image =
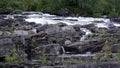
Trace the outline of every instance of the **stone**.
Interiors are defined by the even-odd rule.
[[[102,48],[104,44],[105,40],[106,39],[98,38],[100,39],[95,39],[87,40],[80,42],[75,42],[69,45],[66,45],[65,48],[66,51],[71,48],[72,49],[68,51],[69,53],[69,51],[74,52],[80,53],[84,53],[89,52],[87,51],[94,53],[92,52],[97,52],[101,51]],[[68,49],[67,50],[67,48],[68,48]],[[74,50],[73,51],[73,49],[74,49]]]
[[[120,49],[120,44],[113,44],[112,46],[111,44],[111,49],[112,53],[118,53]]]
[[[70,40],[66,40],[65,43],[65,45],[68,45],[72,43]]]
[[[59,33],[61,30],[61,28],[57,26],[52,26],[54,27],[51,27],[47,29],[46,30],[47,35],[48,34],[52,34]]]
[[[110,20],[113,22],[115,22],[120,23],[120,18],[111,18]]]
[[[73,25],[73,27],[75,30],[75,31],[79,32],[81,27],[81,25]]]
[[[4,56],[12,54],[14,47],[15,49],[15,44],[13,43],[12,38],[8,37],[2,37],[4,38],[0,38],[0,57],[4,57]]]
[[[56,24],[56,25],[60,27],[63,27],[68,25],[66,24],[61,22]]]
[[[5,27],[6,26],[11,27],[14,21],[15,20],[9,19],[3,19],[1,20],[0,18],[0,25],[1,27]]]
[[[64,16],[68,16],[73,15],[73,12],[66,8],[62,9],[64,8],[60,9],[58,12],[58,15]]]
[[[13,12],[13,11],[9,9],[10,10],[6,9],[0,9],[0,14],[9,14]]]
[[[43,54],[46,55],[51,55],[49,56],[54,55],[52,56],[56,55],[60,55],[61,46],[58,44],[47,44],[49,45],[44,45],[36,47],[35,50],[36,54],[43,55]]]
[[[55,65],[56,63],[60,63],[60,58],[58,57],[61,53],[62,54],[63,51],[62,50],[61,46],[58,44],[47,44],[49,45],[44,45],[36,47],[35,49],[35,53],[38,59],[40,59],[42,63],[43,58],[46,58],[46,62],[47,60],[46,64],[51,65],[49,64]]]
[[[44,31],[50,26],[46,24],[47,25],[40,25],[34,28],[37,30],[37,32]]]
[[[28,31],[22,30],[14,30],[13,35],[19,35],[17,36],[22,35],[28,35],[29,34]]]
[[[3,33],[4,32],[0,31],[0,35],[3,35]]]
[[[61,28],[63,32],[64,31],[68,31],[75,32],[75,29],[71,26],[65,26]]]

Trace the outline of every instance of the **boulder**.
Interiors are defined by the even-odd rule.
[[[111,44],[111,49],[112,53],[118,53],[120,49],[120,44],[113,44],[112,46]]]
[[[66,51],[70,52],[83,53],[90,52],[94,53],[92,52],[97,52],[101,51],[103,46],[105,42],[105,39],[99,38],[100,39],[95,39],[87,40],[80,42],[75,42],[69,45],[64,45]]]
[[[73,12],[66,8],[62,9],[64,8],[60,9],[58,12],[58,15],[65,16],[69,16],[73,15]]]
[[[61,30],[61,28],[57,26],[52,26],[54,27],[51,27],[47,29],[46,30],[47,35],[48,34],[52,34],[59,33]]]
[[[40,25],[34,28],[38,31],[36,32],[44,31],[50,26],[47,25]]]
[[[41,60],[46,59],[47,62],[45,62],[46,64],[51,65],[55,65],[56,63],[60,63],[60,58],[58,56],[63,53],[63,51],[60,45],[58,44],[47,44],[49,45],[44,45],[36,47],[35,50],[35,54],[38,54],[36,55],[37,57],[41,62],[42,63],[44,62]]]
[[[60,50],[61,52],[61,46],[58,44],[47,44],[49,45],[44,45],[36,47],[35,50],[36,54],[38,54],[42,56],[43,55],[47,55],[51,56],[54,55],[52,56],[56,55],[60,55],[61,54]]]
[[[75,29],[71,26],[65,26],[61,28],[63,32],[69,31],[74,32],[75,32]]]

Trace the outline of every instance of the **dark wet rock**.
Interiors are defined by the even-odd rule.
[[[108,29],[106,28],[97,28],[96,31],[96,33],[103,34],[107,33],[108,31]]]
[[[22,65],[19,65],[19,64],[0,64],[0,68],[26,68],[25,66]],[[27,67],[27,68],[29,68]]]
[[[108,33],[114,34],[115,33],[119,33],[120,31],[120,29],[118,28],[110,28],[108,31]]]
[[[5,19],[6,15],[0,15],[0,20]]]
[[[7,56],[5,55],[10,55],[12,53],[14,48],[15,48],[15,44],[13,42],[11,37],[4,37],[0,38],[0,57]]]
[[[57,33],[52,34],[48,34],[48,42],[51,43],[60,43],[62,46],[64,43],[66,39],[67,41],[67,39],[71,41],[72,42],[78,41],[80,39],[81,33],[82,32],[75,32],[74,28],[72,32],[72,30],[70,31],[71,30],[64,31],[60,30],[62,31]]]
[[[46,58],[47,62],[45,63],[49,65],[52,64],[60,63],[60,59],[58,58],[58,54],[59,55],[63,52],[60,45],[58,44],[47,44],[49,45],[45,45],[39,46],[35,48],[35,53],[37,54],[36,57],[38,54],[38,59],[40,59],[42,63],[43,58]]]
[[[61,9],[58,11],[58,15],[65,16],[69,16],[73,15],[73,12],[66,8],[65,9]]]
[[[64,23],[59,23],[55,25],[58,25],[56,26],[63,27],[68,25]]]
[[[45,45],[49,44],[47,33],[46,33],[43,31],[40,32],[31,36],[31,38],[33,42],[34,46]]]
[[[108,28],[110,29],[104,28],[100,28],[96,29],[96,33],[99,33],[99,35],[103,35],[107,34],[105,35],[110,34],[114,34],[118,33],[119,35],[120,29],[118,28],[114,27],[112,28]]]
[[[10,19],[4,20],[6,19],[2,19],[0,22],[0,26],[4,27],[5,26],[9,26],[9,27],[13,25],[11,24],[15,22],[14,21]]]
[[[120,68],[119,63],[115,62],[103,62],[105,63],[95,64],[97,65],[94,64],[90,65],[90,68],[100,68],[98,67],[105,68],[119,68],[119,66]]]
[[[96,33],[97,31],[97,27],[93,24],[90,24],[81,26],[82,28],[86,28],[90,30],[91,32]]]
[[[58,55],[62,52],[60,52],[61,50],[61,46],[58,44],[47,44],[49,45],[44,45],[36,47],[35,50],[36,54],[43,55],[43,54],[46,55],[52,55],[55,56],[53,55]]]
[[[21,46],[19,47],[22,48],[23,48],[24,45],[26,45],[26,39],[25,41],[26,37],[27,36],[14,36],[16,37],[12,37],[14,38],[12,39],[15,45]]]
[[[14,11],[10,10],[4,9],[6,10],[0,9],[0,14],[9,14],[13,12]]]
[[[120,48],[120,44],[113,44],[112,46],[111,44],[111,49],[112,53],[116,53],[119,52]]]
[[[111,18],[110,20],[113,22],[115,22],[120,23],[120,18]]]
[[[75,65],[71,66],[71,65],[68,67],[63,67],[66,68],[72,68],[70,67],[77,68],[119,68],[119,66],[120,68],[119,63],[111,62],[103,62],[105,63],[95,64],[87,64],[79,65]]]
[[[64,46],[66,51],[71,52],[81,53],[85,53],[89,51],[90,52],[97,52],[101,51],[102,48],[104,44],[105,40],[106,39],[94,39],[90,40],[86,40],[82,42],[76,42],[72,44],[68,45],[66,45]],[[73,49],[74,49],[74,50],[73,51]]]
[[[15,22],[17,25],[23,27],[21,26],[26,26],[27,27],[31,26],[31,27],[35,25],[35,23],[33,22],[30,23],[25,21],[26,20],[15,20]]]
[[[75,30],[75,31],[79,32],[81,27],[81,25],[73,25],[73,27]]]
[[[36,27],[35,27],[37,31],[37,32],[44,31],[50,26],[48,25],[41,25]]]

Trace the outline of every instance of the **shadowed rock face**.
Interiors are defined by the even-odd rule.
[[[11,54],[13,49],[15,48],[15,44],[13,43],[12,38],[8,37],[2,37],[4,38],[0,38],[0,57],[4,57],[6,55],[10,55]]]
[[[74,42],[74,43],[72,43],[72,44],[64,46],[67,47],[67,48],[64,49],[68,49],[68,48],[70,49],[70,48],[76,49],[75,52],[78,52],[78,53],[85,53],[89,51],[89,52],[100,52],[102,49],[101,49],[103,46],[105,42],[105,39],[91,39],[91,40],[87,40],[82,42]],[[74,50],[71,49],[70,51],[74,52]],[[77,51],[76,51],[77,50]]]
[[[73,12],[66,8],[64,9],[60,9],[57,13],[58,15],[65,16],[72,16],[73,14]]]
[[[13,12],[12,10],[4,10],[0,9],[0,14],[9,14]]]
[[[120,38],[119,32],[120,34],[119,24],[115,25],[115,24],[108,21],[106,23],[106,19],[99,19],[79,17],[60,17],[53,15],[40,13],[38,12],[34,13],[34,12],[31,13],[27,12],[29,13],[25,13],[18,15],[1,15],[0,18],[0,63],[1,61],[0,67],[3,67],[3,64],[6,63],[6,56],[12,56],[14,53],[14,48],[16,51],[17,55],[23,59],[23,61],[19,63],[14,64],[10,64],[4,65],[8,68],[14,67],[23,68],[29,68],[33,66],[36,68],[84,68],[100,68],[98,67],[107,68],[115,68],[119,68],[119,64],[117,63],[105,63],[95,64],[97,60],[93,59],[96,53],[101,52],[102,49],[105,44],[106,40],[108,40],[108,44],[111,48],[112,53],[118,53],[120,46],[119,44]],[[31,20],[28,23],[26,20],[27,19]],[[32,20],[37,21],[37,25],[35,21],[34,23]],[[81,37],[82,39],[84,36],[84,38],[81,42]],[[66,66],[67,64],[71,66]],[[90,63],[93,62],[92,64]],[[81,64],[84,63],[86,64]]]

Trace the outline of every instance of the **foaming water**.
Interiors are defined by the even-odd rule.
[[[51,24],[64,23],[68,25],[82,25],[95,24],[96,27],[101,28],[109,28],[109,25],[108,24],[110,23],[110,19],[104,18],[99,18],[85,17],[64,17],[60,16],[62,17],[59,16],[47,14],[41,13],[34,13],[32,12],[26,16],[29,17],[24,20],[30,22],[35,22],[37,24],[43,24],[41,25],[47,24]],[[113,24],[114,26],[119,27],[120,27],[120,24]]]
[[[63,46],[62,47],[63,54],[62,52],[63,56],[66,52]]]
[[[86,33],[81,37],[80,41],[83,41],[89,37],[87,36],[93,33],[89,30],[85,28],[80,28],[81,32],[82,31]]]

